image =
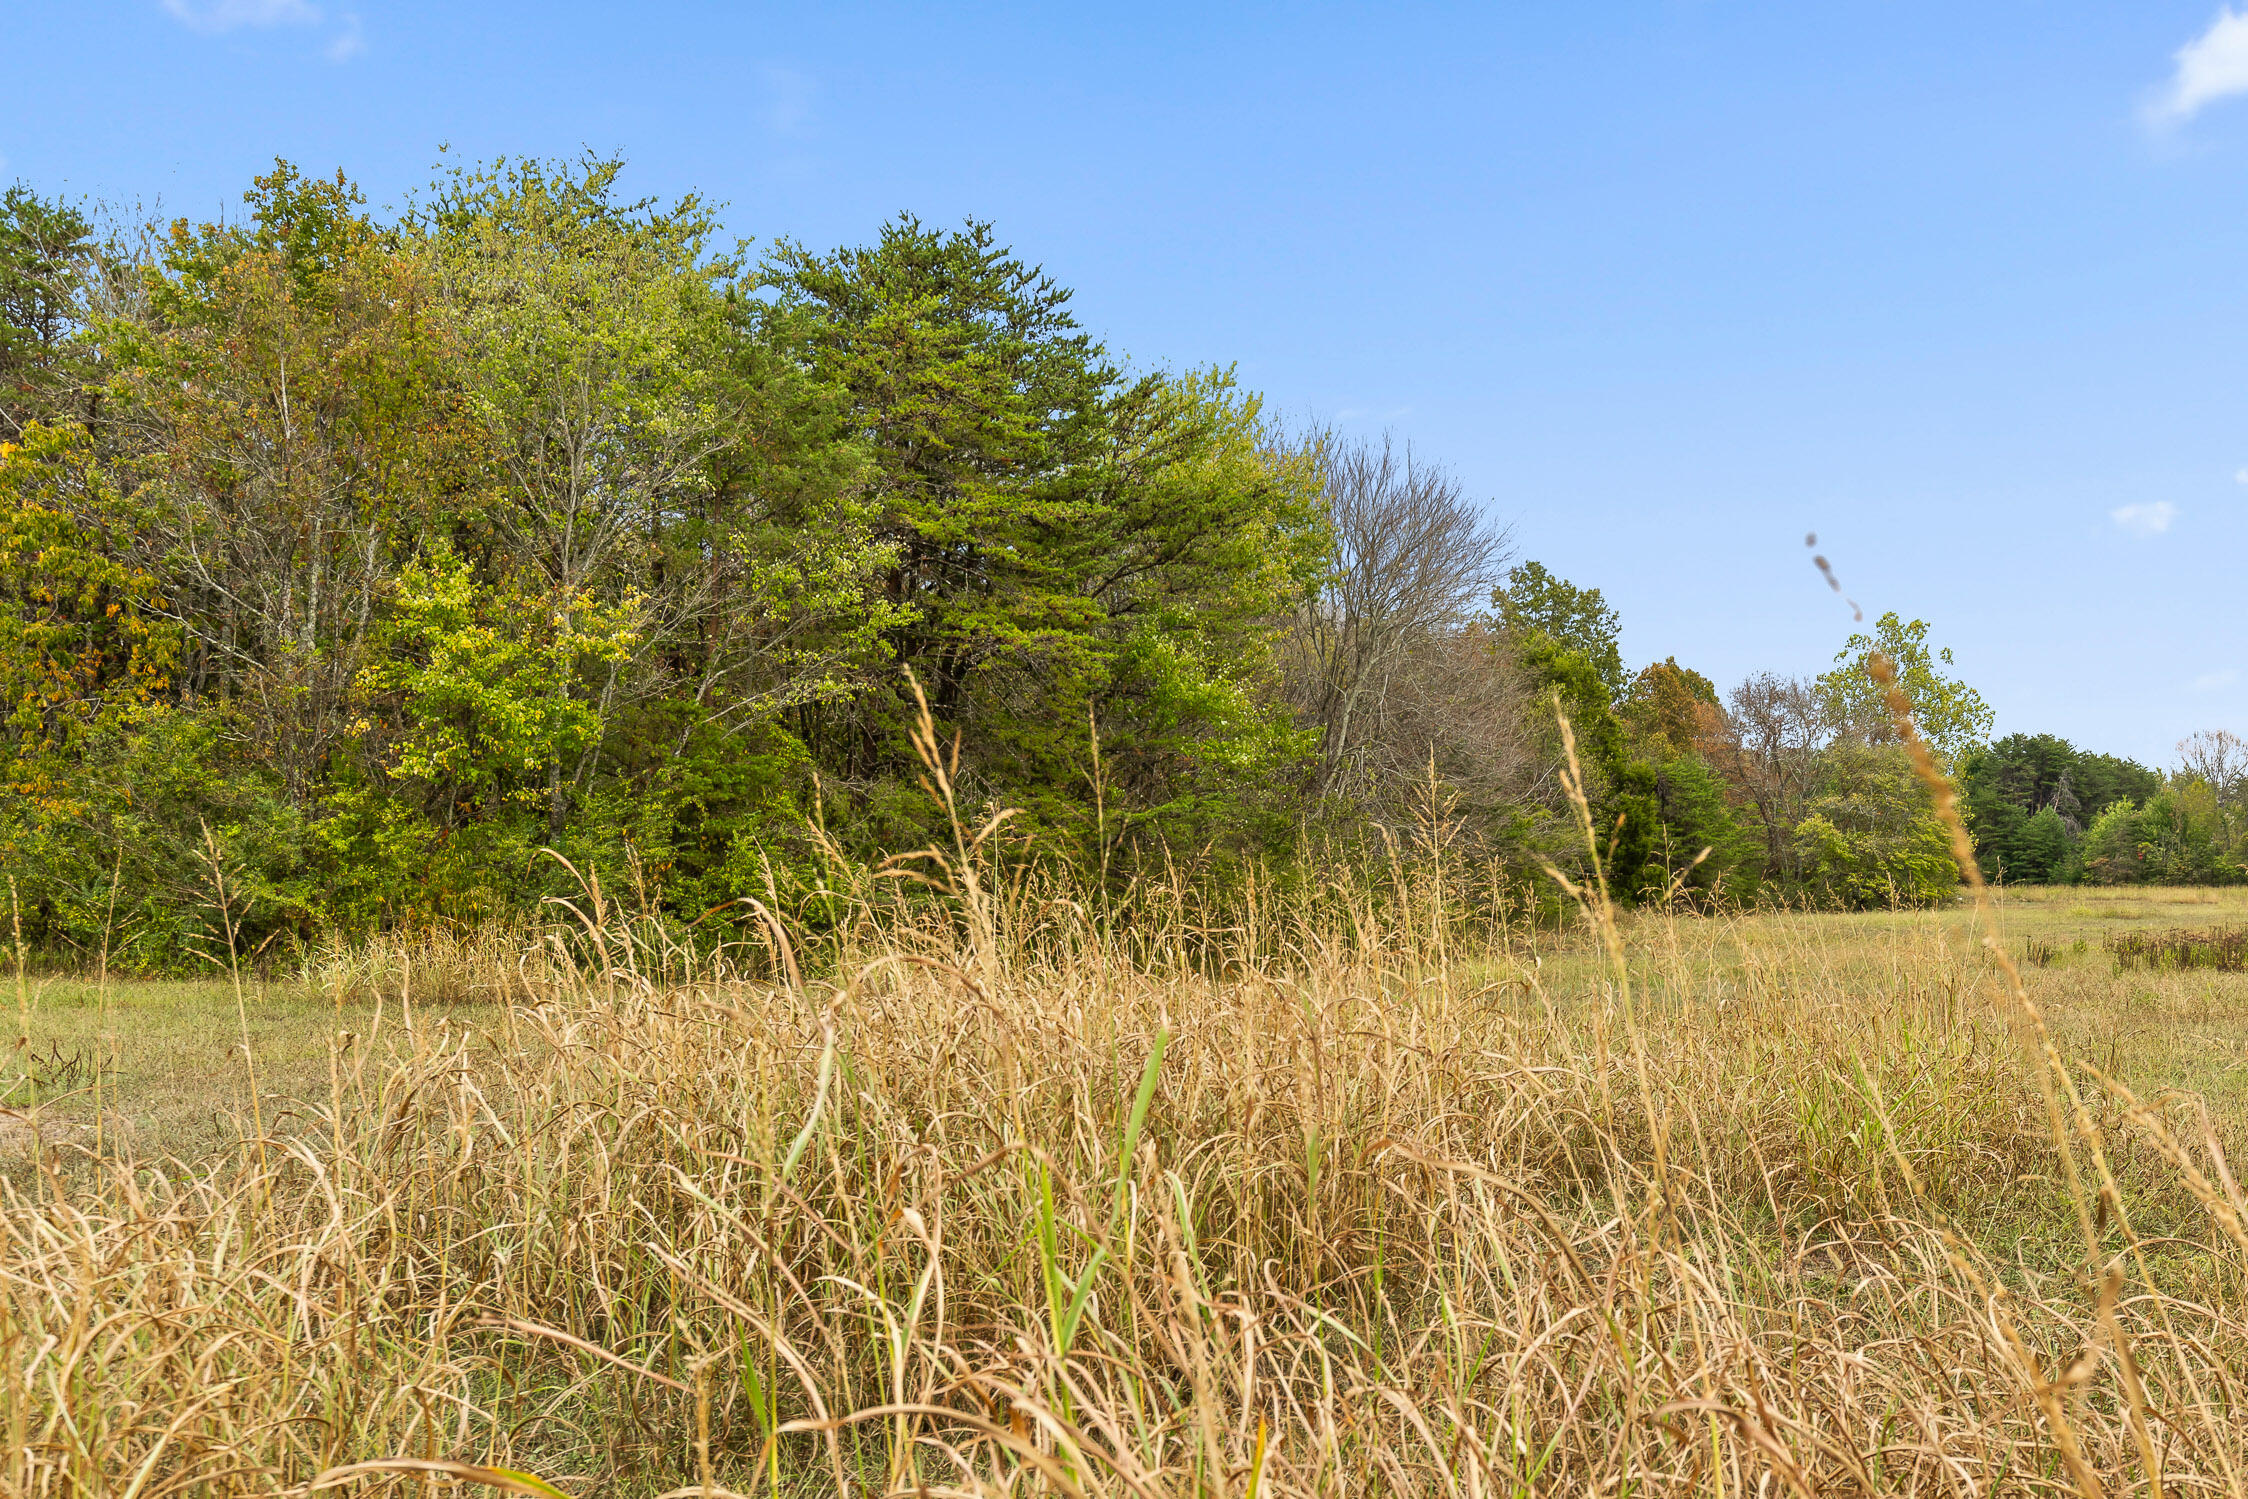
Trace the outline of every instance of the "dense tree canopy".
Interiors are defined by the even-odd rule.
[[[1535,561],[1527,561],[1511,569],[1503,585],[1495,589],[1492,600],[1504,629],[1520,635],[1543,634],[1588,660],[1612,699],[1622,695],[1626,687],[1626,675],[1618,641],[1621,621],[1597,588],[1580,588]]]
[[[93,254],[93,230],[85,214],[71,205],[43,200],[20,182],[0,194],[0,441],[18,437],[27,422],[55,413],[54,401],[65,392],[77,352],[70,340],[80,324],[84,278]]]
[[[2023,883],[2234,883],[2248,878],[2248,818],[2243,817],[2235,781],[2225,773],[2227,734],[2198,735],[2201,746],[2216,745],[2216,755],[2195,756],[2196,741],[2181,745],[2182,764],[2169,776],[2132,761],[2078,750],[2058,736],[2015,734],[1969,753],[1962,767],[1964,799],[1985,877]]]
[[[2228,735],[2201,736],[2175,776],[2021,734],[1986,746],[1993,715],[1920,622],[1886,615],[1815,682],[1756,677],[1727,693],[1673,656],[1628,672],[1617,614],[1600,592],[1522,558],[1454,476],[1406,449],[1281,427],[1227,370],[1138,369],[1080,326],[1069,289],[978,222],[944,230],[901,216],[860,246],[722,253],[709,205],[625,198],[615,161],[450,168],[394,220],[373,216],[350,183],[275,164],[231,221],[97,235],[91,213],[17,186],[0,199],[0,849],[19,876],[29,939],[158,967],[201,950],[215,848],[256,945],[407,923],[509,918],[574,877],[633,882],[684,920],[819,886],[836,858],[873,864],[939,831],[911,734],[926,703],[961,807],[1015,809],[1012,850],[1089,869],[1301,867],[1313,849],[1462,850],[1553,898],[1540,870],[1598,864],[1623,899],[1923,901],[1949,891],[1927,791],[1909,771],[1866,661],[1888,655],[1920,727],[1961,780],[1985,866],[2008,879],[2240,878],[2245,760]],[[1596,836],[1584,850],[1561,774],[1570,740]]]

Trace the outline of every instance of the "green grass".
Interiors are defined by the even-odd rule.
[[[103,1141],[122,1140],[140,1155],[194,1158],[240,1137],[239,1120],[249,1116],[253,1072],[267,1121],[285,1125],[289,1100],[328,1097],[330,1052],[336,1045],[384,1047],[406,1017],[397,1000],[338,1002],[299,983],[244,981],[241,1007],[229,979],[112,979],[105,991],[91,980],[54,975],[27,981],[28,1011],[28,1037],[29,1069],[20,1055],[0,1067],[7,1105],[21,1109],[35,1099],[62,1139],[90,1144],[98,1123]],[[443,1022],[454,1006],[415,1004],[416,1023]],[[20,1156],[23,1136],[10,1140]]]

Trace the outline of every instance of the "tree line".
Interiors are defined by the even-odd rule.
[[[626,198],[614,160],[451,167],[387,218],[348,183],[275,164],[230,223],[138,225],[15,187],[0,202],[0,838],[28,941],[160,968],[193,957],[216,868],[232,881],[248,941],[285,944],[388,925],[502,919],[589,875],[636,884],[688,920],[814,889],[834,859],[875,863],[943,832],[914,733],[926,714],[960,805],[1012,811],[1008,847],[1107,880],[1159,865],[1305,873],[1317,848],[1455,845],[1522,878],[1584,862],[1563,778],[1567,718],[1609,882],[1630,899],[1916,902],[1950,890],[1945,842],[1862,663],[1885,652],[2008,879],[2237,877],[2239,757],[2165,778],[2045,741],[1986,744],[1992,714],[1917,623],[1886,616],[1815,680],[1757,676],[1726,693],[1673,658],[1627,674],[1604,598],[1519,557],[1448,472],[1405,450],[1282,424],[1226,370],[1135,370],[1083,331],[1069,289],[976,223],[945,230],[900,216],[864,246],[721,248],[711,205]]]
[[[2248,881],[2248,741],[2223,729],[2199,732],[2177,744],[2178,762],[2167,774],[2127,759],[2081,751],[2057,736],[2015,734],[1978,749],[1963,767],[1964,799],[1986,878],[2034,884],[2233,884]]]

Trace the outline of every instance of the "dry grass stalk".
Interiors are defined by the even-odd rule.
[[[1464,923],[1426,872],[1212,933],[1181,920],[1124,938],[1060,893],[1001,878],[967,832],[913,865],[915,901],[863,892],[832,980],[796,970],[786,920],[770,909],[763,961],[672,947],[590,888],[569,941],[483,978],[495,1001],[468,1030],[385,997],[361,1036],[338,1033],[329,1089],[217,1164],[53,1163],[0,1214],[0,1487],[22,1496],[428,1491],[433,1482],[652,1494],[1428,1495],[2239,1492],[2248,1446],[2235,1379],[2248,1359],[2248,1215],[2212,1128],[2061,1061],[2001,948],[1965,949],[1903,922],[1874,962],[1841,963],[1809,923],[1747,947],[1726,920],[1596,916],[1599,954],[1531,956],[1498,928]]]

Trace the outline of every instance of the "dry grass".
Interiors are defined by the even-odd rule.
[[[10,1495],[213,1494],[544,1481],[573,1493],[1359,1494],[2241,1492],[2248,1469],[2237,1373],[2248,1366],[2248,1212],[2220,1156],[2239,1119],[2242,975],[2115,973],[2095,938],[2121,921],[2230,920],[2193,894],[2134,892],[2131,907],[2078,892],[2006,893],[2009,928],[2060,950],[2027,991],[2074,1062],[2050,1066],[1965,914],[1643,919],[1621,931],[1622,969],[1580,938],[1556,948],[1492,926],[1425,874],[1210,932],[1142,924],[1128,944],[1052,892],[991,895],[963,877],[943,900],[869,902],[830,982],[692,957],[603,910],[576,933],[578,957],[492,970],[483,1001],[435,1012],[401,1000],[382,963],[326,995],[250,1000],[267,1133],[189,1165],[66,1144],[17,1169],[0,1229],[0,1483]],[[177,1034],[239,1045],[231,987],[170,997]],[[99,1026],[54,987],[36,1019]],[[135,1053],[133,989],[113,1012],[120,1055]]]
[[[2201,969],[2235,972],[2248,971],[2248,928],[2176,928],[2154,933],[2127,932],[2110,935],[2105,946],[2121,968],[2190,970]]]

